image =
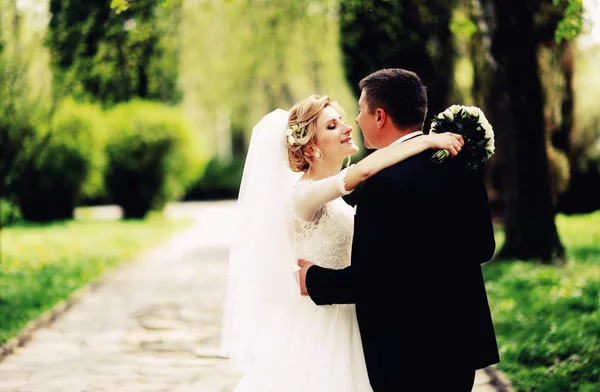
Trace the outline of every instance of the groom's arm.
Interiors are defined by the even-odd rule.
[[[464,190],[459,190],[461,198],[464,204],[463,211],[470,211],[461,217],[461,222],[466,231],[462,236],[468,243],[469,257],[473,262],[480,263],[484,263],[488,261],[493,257],[496,245],[495,242],[493,225],[488,200],[488,195],[483,179],[479,174],[471,173],[463,170],[461,174],[465,177]]]
[[[476,194],[477,216],[481,230],[479,231],[480,239],[474,242],[479,244],[477,257],[480,264],[491,260],[494,254],[496,247],[494,232],[490,209],[489,208],[488,197],[484,182],[482,179],[478,179],[474,186],[474,194]]]
[[[393,182],[385,177],[375,176],[365,183],[358,208],[355,224],[354,242],[352,252],[352,265],[342,270],[335,270],[314,266],[308,269],[306,279],[306,288],[312,300],[318,305],[355,303],[362,298],[377,296],[381,287],[390,283],[393,273],[388,261],[394,257],[394,241],[396,230],[399,226],[396,217],[397,210],[394,206],[401,202],[401,196],[396,192]]]

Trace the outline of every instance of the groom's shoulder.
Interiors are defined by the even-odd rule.
[[[397,181],[408,181],[414,178],[422,177],[425,172],[431,169],[433,164],[430,159],[435,152],[434,150],[427,150],[406,159],[379,172],[375,176],[385,177]]]

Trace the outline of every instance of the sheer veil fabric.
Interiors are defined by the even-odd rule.
[[[230,250],[228,284],[224,312],[220,355],[231,359],[232,366],[239,370],[246,370],[264,345],[264,339],[268,339],[270,329],[277,328],[277,321],[293,303],[300,299],[297,273],[298,269],[294,249],[294,229],[291,223],[292,201],[294,186],[303,173],[294,173],[289,167],[285,136],[289,112],[277,109],[262,118],[253,130],[244,169],[237,205],[237,221],[233,222],[235,231]]]

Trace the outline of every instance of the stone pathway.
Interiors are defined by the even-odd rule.
[[[165,243],[108,273],[96,290],[83,296],[81,300],[49,327],[38,330],[30,341],[0,363],[0,392],[97,392],[101,391],[152,392],[231,392],[240,376],[230,370],[228,361],[217,356],[220,339],[221,309],[224,299],[228,252],[231,235],[229,224],[234,214],[235,202],[177,204],[169,206],[168,213],[172,216],[184,216],[198,218],[197,223],[183,233],[179,233]],[[478,372],[474,392],[496,392],[485,372]]]

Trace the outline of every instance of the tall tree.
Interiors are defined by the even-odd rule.
[[[340,5],[340,15],[341,41],[347,78],[356,93],[358,90],[358,82],[368,74],[382,68],[398,67],[408,69],[417,73],[428,87],[429,111],[428,117],[443,110],[450,104],[449,99],[453,89],[453,76],[456,51],[450,26],[453,9],[457,0],[397,0],[381,2],[375,1],[341,0]]]
[[[484,24],[482,47],[487,48],[481,61],[488,70],[478,81],[483,99],[486,109],[498,135],[498,151],[501,157],[504,184],[503,189],[505,201],[504,220],[506,240],[497,257],[502,258],[534,259],[546,262],[561,261],[564,256],[564,249],[559,238],[555,223],[555,211],[548,159],[548,148],[546,128],[544,117],[544,102],[538,57],[539,38],[534,17],[540,8],[540,0],[476,0],[478,7],[482,14],[479,25]]]
[[[347,87],[342,71],[338,39],[337,0],[297,1],[293,0],[255,1],[247,0],[231,1],[198,1],[191,0],[184,3],[183,36],[181,63],[181,79],[184,92],[184,106],[201,134],[210,153],[218,143],[216,129],[220,128],[220,122],[227,124],[227,116],[234,141],[234,153],[240,157],[244,155],[253,125],[267,112],[276,108],[288,109],[297,101],[311,94],[329,95],[347,109],[348,117],[352,118],[357,103]]]
[[[42,125],[49,123],[53,115],[55,99],[50,96],[56,93],[50,89],[50,74],[41,40],[46,27],[27,24],[29,20],[18,6],[18,0],[0,0],[0,63],[0,198],[12,198],[14,194],[14,181],[31,162],[35,160],[39,153],[43,149],[50,134]]]
[[[52,15],[47,42],[52,52],[52,64],[55,71],[55,84],[61,87],[67,86],[76,95],[113,103],[137,97],[176,102],[181,97],[176,87],[177,54],[178,47],[173,39],[177,34],[177,19],[180,12],[181,1],[174,1],[173,6],[168,8],[158,7],[156,0],[142,0],[130,2],[128,8],[119,13],[111,11],[110,2],[103,0],[50,0],[50,11]]]

